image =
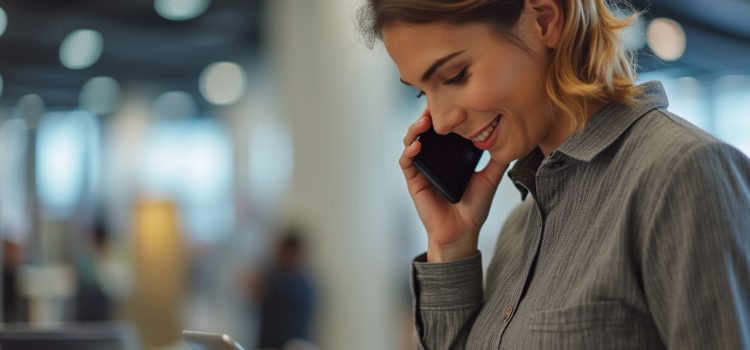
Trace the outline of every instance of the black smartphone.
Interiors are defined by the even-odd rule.
[[[456,203],[460,201],[482,155],[483,151],[475,147],[472,142],[456,134],[438,135],[431,126],[429,131],[419,135],[418,139],[421,143],[420,153],[413,159],[413,163],[422,174],[452,203]]]

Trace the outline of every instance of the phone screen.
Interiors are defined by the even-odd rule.
[[[474,173],[483,151],[475,147],[472,142],[456,134],[438,135],[432,127],[428,131],[420,135],[418,139],[422,145],[420,153],[413,160],[415,165],[450,202],[457,203],[461,199],[470,179]]]

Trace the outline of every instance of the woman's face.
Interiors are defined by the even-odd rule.
[[[548,47],[538,34],[534,24],[522,14],[516,29],[520,40],[528,47],[523,48],[502,39],[486,24],[472,24],[453,26],[438,23],[428,24],[396,24],[386,27],[383,34],[386,49],[399,70],[402,81],[424,93],[435,130],[441,134],[452,132],[472,141],[478,147],[489,151],[496,162],[507,163],[524,156],[537,146],[541,146],[545,152],[548,144],[558,145],[564,140],[552,121],[551,102],[545,91],[546,70],[550,63]]]

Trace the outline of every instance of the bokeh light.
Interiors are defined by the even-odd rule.
[[[657,18],[650,23],[647,30],[647,42],[652,51],[661,59],[668,61],[675,61],[680,59],[684,54],[686,47],[686,35],[681,25],[676,21],[666,18]]]
[[[200,90],[205,99],[213,104],[220,105],[228,105],[234,103],[244,95],[246,88],[245,70],[236,63],[228,62],[218,62],[210,65],[202,72],[199,84]]]
[[[197,112],[197,106],[194,98],[189,93],[182,91],[170,91],[162,94],[155,100],[152,106],[152,114],[154,118],[163,119],[168,119],[187,118],[196,116]]]
[[[182,21],[194,18],[204,13],[210,4],[210,0],[154,0],[154,8],[157,13],[164,18],[175,21]]]
[[[84,84],[79,95],[79,104],[81,108],[96,114],[101,115],[111,113],[120,102],[121,89],[118,83],[114,78],[106,76],[99,76],[90,79]]]
[[[85,123],[87,118],[94,118],[89,114],[81,110],[68,113],[60,112],[48,113],[41,121],[38,129],[37,168],[37,176],[40,198],[44,206],[46,215],[54,217],[64,217],[70,214],[82,192],[84,187],[85,158],[87,151],[87,137]]]
[[[14,112],[15,117],[25,120],[30,127],[35,127],[46,111],[46,106],[44,101],[38,94],[28,94],[20,98],[16,105]]]
[[[0,9],[0,35],[1,37],[4,33],[7,27],[7,16],[5,12],[1,7]]]
[[[66,36],[61,45],[59,54],[61,63],[67,68],[77,70],[87,68],[97,62],[101,55],[103,47],[103,39],[100,33],[94,30],[86,29],[80,29],[72,32]]]
[[[232,160],[232,146],[225,130],[215,119],[204,118],[189,120],[158,120],[145,138],[143,157],[140,160],[138,171],[142,188],[152,195],[178,198],[185,215],[185,221],[190,239],[199,242],[215,242],[224,239],[231,231],[233,216],[231,208]]]

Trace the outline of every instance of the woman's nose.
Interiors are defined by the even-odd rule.
[[[436,133],[443,135],[447,134],[455,130],[456,127],[462,123],[465,119],[465,114],[463,111],[456,109],[438,114],[431,110],[433,125],[433,127]]]

